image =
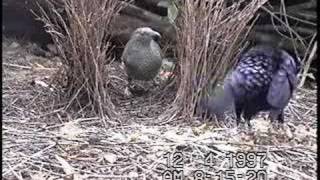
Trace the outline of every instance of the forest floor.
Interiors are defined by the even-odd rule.
[[[21,43],[11,39],[4,39],[2,43],[2,141],[2,178],[7,179],[135,179],[172,179],[173,176],[178,177],[183,174],[184,179],[218,179],[218,175],[233,176],[239,179],[248,179],[266,175],[271,179],[283,179],[306,180],[317,179],[317,140],[316,89],[298,88],[285,111],[285,123],[282,129],[278,129],[272,126],[264,112],[252,120],[253,128],[250,132],[234,126],[235,121],[229,117],[231,123],[205,123],[196,119],[192,122],[181,119],[168,120],[164,123],[159,123],[159,116],[168,106],[175,96],[175,92],[169,89],[164,93],[158,88],[140,97],[128,98],[123,95],[124,86],[123,79],[124,73],[118,62],[113,62],[110,68],[114,68],[114,82],[114,86],[118,91],[113,92],[112,99],[122,118],[118,121],[109,123],[106,128],[99,118],[82,111],[66,110],[59,100],[59,88],[54,86],[53,78],[61,65],[59,58],[52,56],[44,57],[35,55],[31,53],[33,46],[27,43]]]

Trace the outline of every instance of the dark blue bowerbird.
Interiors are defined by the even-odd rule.
[[[215,114],[218,118],[222,117],[227,108],[233,104],[235,109],[237,121],[237,125],[239,125],[242,115],[250,128],[250,119],[260,111],[268,111],[270,112],[269,116],[272,121],[277,120],[282,124],[284,121],[284,109],[287,105],[297,84],[297,77],[300,67],[300,63],[298,59],[291,56],[284,50],[267,46],[255,46],[239,56],[239,60],[235,68],[229,76],[228,75],[224,82],[224,86],[223,95],[217,95],[209,97],[208,100],[201,101],[201,106],[210,114]]]

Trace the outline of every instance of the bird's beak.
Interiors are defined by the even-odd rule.
[[[155,32],[155,36],[158,36],[158,38],[162,38],[161,37],[160,33],[159,33],[155,31],[153,32]]]
[[[156,32],[155,30],[153,35],[154,36],[152,36],[154,40],[158,42],[159,41],[161,37],[160,33]]]

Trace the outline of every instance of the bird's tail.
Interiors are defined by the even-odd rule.
[[[232,90],[230,85],[228,84],[226,84],[223,90],[221,90],[208,97],[201,100],[200,103],[201,110],[209,114],[210,115],[214,115],[219,119],[223,119],[224,117],[224,113],[232,107],[234,100]]]

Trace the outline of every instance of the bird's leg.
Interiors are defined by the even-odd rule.
[[[129,97],[133,95],[132,94],[130,90],[131,90],[131,86],[132,80],[129,76],[128,78],[128,83],[125,89],[124,94]]]
[[[284,123],[284,114],[282,109],[280,113],[278,116],[279,128],[284,128],[284,125],[283,127]]]
[[[132,86],[131,88],[132,84],[132,78],[130,77],[128,77],[128,86],[131,90]]]
[[[244,118],[247,125],[250,131],[252,129],[252,125],[251,125],[250,121],[253,115],[249,112],[244,112]]]
[[[282,109],[279,115],[278,114],[278,119],[279,123],[283,124],[284,122],[284,114]]]
[[[277,129],[279,127],[279,123],[283,124],[283,111],[281,110],[282,111],[276,110],[271,110],[269,114],[269,118],[273,127],[274,125]],[[275,122],[276,118],[278,121],[279,122]],[[274,124],[275,123],[277,124]]]
[[[274,121],[277,115],[277,112],[273,110],[274,111],[270,111],[269,116],[269,120],[270,118],[271,123],[274,123]]]
[[[269,115],[268,119],[269,118],[271,122],[271,125],[274,129],[275,127],[274,122],[275,116],[275,112],[274,111],[270,111]]]
[[[252,118],[245,118],[245,120],[247,124],[249,130],[252,130],[252,126],[250,122],[250,119]]]
[[[155,77],[152,81],[154,87],[159,87],[160,83],[158,82],[157,81]]]
[[[145,81],[138,80],[133,83],[133,80],[130,78],[128,78],[128,86],[131,94],[135,96],[140,96],[148,92],[148,88],[147,90],[146,87],[145,88],[147,82]]]
[[[236,125],[239,126],[241,121],[241,116],[238,117],[237,115],[236,121]]]
[[[235,104],[236,118],[236,123],[238,127],[239,125],[241,120],[241,116],[242,108],[241,107],[243,106]]]

